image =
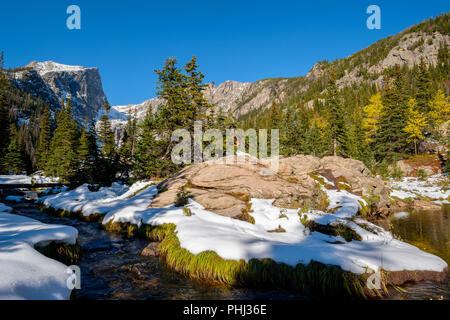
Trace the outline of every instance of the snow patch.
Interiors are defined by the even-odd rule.
[[[115,222],[155,225],[174,223],[181,247],[194,254],[209,250],[214,251],[224,259],[243,260],[268,258],[294,266],[299,263],[307,264],[313,260],[326,264],[339,266],[344,270],[359,274],[366,273],[368,269],[377,270],[381,268],[392,271],[411,270],[419,270],[442,271],[447,265],[443,260],[406,243],[394,239],[390,233],[371,223],[355,217],[359,208],[365,203],[363,199],[344,190],[323,190],[327,193],[330,203],[330,208],[335,210],[333,214],[315,210],[300,213],[320,224],[343,224],[352,229],[361,236],[362,241],[346,242],[341,236],[332,236],[316,232],[312,232],[301,223],[298,210],[281,209],[272,205],[274,199],[251,199],[252,209],[251,215],[256,220],[254,224],[218,215],[205,209],[199,204],[191,200],[187,206],[192,212],[192,216],[185,216],[183,208],[172,206],[161,208],[149,208],[153,196],[157,194],[157,186],[152,186],[134,196],[132,191],[140,189],[145,183],[131,187],[128,191],[120,195],[107,191],[91,192],[84,186],[59,195],[46,197],[43,203],[48,206],[82,211],[86,215],[96,212],[106,213],[102,223]],[[282,227],[286,232],[267,232]]]
[[[41,300],[56,299],[69,299],[71,290],[67,288],[67,266],[59,262],[46,257],[34,249],[35,244],[45,245],[53,241],[75,244],[78,234],[76,229],[68,226],[48,225],[29,218],[4,212],[0,212],[0,299],[37,299]],[[7,207],[0,203],[0,211],[3,211]]]
[[[450,194],[450,183],[447,176],[439,174],[422,179],[411,177],[406,177],[399,180],[391,179],[390,183],[392,188],[391,195],[398,198],[403,199],[411,198],[412,199],[423,197],[428,198],[439,204],[450,204],[449,200]]]

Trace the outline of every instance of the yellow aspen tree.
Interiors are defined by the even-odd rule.
[[[431,122],[439,126],[441,124],[449,120],[450,118],[450,106],[449,99],[442,90],[439,89],[435,96],[431,100],[429,103],[431,109],[429,115]]]
[[[381,91],[371,97],[369,100],[370,104],[363,107],[364,115],[362,122],[362,127],[365,132],[366,136],[366,140],[369,144],[372,140],[372,137],[376,132],[378,128],[378,123],[381,112],[383,108]]]
[[[407,124],[403,130],[408,134],[408,142],[413,142],[415,147],[415,153],[417,156],[417,145],[418,141],[424,138],[422,130],[427,126],[427,121],[425,116],[417,110],[417,103],[415,99],[410,99],[408,103],[409,107],[409,114]]]

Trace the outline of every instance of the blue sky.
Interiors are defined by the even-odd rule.
[[[384,37],[398,33],[409,26],[428,18],[450,10],[450,2],[434,0],[420,1],[392,1],[364,0],[344,1],[228,0],[118,1],[83,0],[25,1],[18,0],[2,2],[0,13],[0,50],[5,50],[7,67],[23,66],[33,60],[51,60],[66,64],[99,67],[105,92],[112,105],[138,103],[155,96],[156,76],[153,70],[162,66],[166,57],[177,57],[182,64],[195,54],[208,82],[213,81],[217,84],[227,80],[250,82],[273,77],[292,77],[306,74],[315,62],[326,59],[331,60],[347,56]],[[370,30],[366,28],[366,8],[373,3],[381,7],[382,30]],[[81,30],[68,30],[66,26],[66,8],[74,3],[81,8]]]

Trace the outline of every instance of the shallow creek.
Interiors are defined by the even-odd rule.
[[[391,231],[397,238],[414,245],[422,250],[436,255],[440,257],[450,265],[450,205],[445,205],[442,211],[434,212],[421,211],[419,212],[403,212],[392,215],[390,219],[380,224],[384,228]],[[441,284],[430,282],[425,282],[414,284],[408,284],[403,287],[409,292],[405,294],[395,294],[390,299],[443,299],[450,300],[450,282],[448,276],[447,281]]]
[[[308,299],[306,297],[281,291],[261,291],[243,288],[230,288],[189,280],[169,270],[155,257],[141,257],[140,253],[149,242],[145,239],[128,239],[121,236],[109,234],[96,223],[89,223],[67,218],[53,217],[41,212],[34,204],[22,202],[8,205],[13,207],[17,213],[50,224],[62,224],[75,227],[79,232],[78,240],[82,255],[79,264],[82,275],[82,290],[73,290],[72,299],[208,299]],[[450,206],[441,212],[424,212],[404,214],[395,216],[381,224],[405,241],[411,243],[428,252],[438,255],[450,265]],[[388,299],[450,299],[450,285],[447,278],[447,283],[441,284],[426,282],[403,286],[409,293],[395,294]]]
[[[78,264],[81,270],[81,289],[72,291],[72,299],[163,299],[167,300],[174,299],[192,300],[205,299],[307,299],[303,296],[279,291],[260,291],[243,288],[231,288],[203,283],[187,279],[169,270],[155,257],[141,257],[140,253],[148,244],[148,240],[135,238],[127,239],[121,236],[111,234],[102,229],[98,223],[84,222],[68,218],[52,217],[40,211],[35,204],[22,202],[16,204],[8,203],[18,214],[38,220],[44,223],[69,225],[79,230],[78,240],[81,250],[81,259]]]

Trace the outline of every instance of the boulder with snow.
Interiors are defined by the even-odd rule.
[[[199,203],[207,209],[221,215],[236,217],[241,215],[247,208],[248,201],[252,198],[275,199],[274,205],[284,208],[296,209],[301,208],[316,208],[324,202],[321,187],[344,189],[356,195],[372,199],[371,203],[370,214],[375,215],[384,215],[389,213],[389,194],[382,181],[373,177],[368,169],[361,161],[336,157],[326,157],[322,159],[312,156],[299,155],[280,159],[278,172],[270,176],[265,173],[270,169],[267,161],[262,161],[255,159],[253,164],[248,156],[238,156],[232,164],[228,162],[229,157],[225,158],[223,164],[212,161],[191,165],[158,185],[160,192],[153,200],[151,207],[164,207],[176,202],[182,189],[186,191],[192,199]]]

